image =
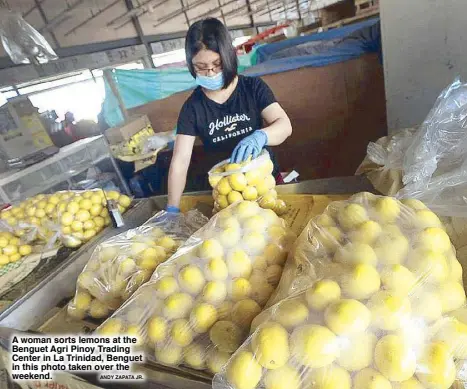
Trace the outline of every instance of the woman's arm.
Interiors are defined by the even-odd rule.
[[[267,125],[265,128],[261,129],[266,132],[268,139],[267,145],[272,146],[280,145],[282,143],[292,134],[292,128],[290,120],[288,116],[279,103],[275,102],[264,109],[261,113],[262,116]]]
[[[177,135],[169,171],[168,184],[168,206],[173,206],[179,208],[180,200],[186,185],[187,172],[190,164],[195,138],[195,136],[185,135]]]

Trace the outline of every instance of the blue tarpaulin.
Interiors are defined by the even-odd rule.
[[[239,71],[243,74],[251,76],[260,76],[298,69],[304,67],[320,67],[357,58],[366,53],[381,53],[380,18],[375,18],[367,21],[315,34],[290,39],[275,43],[257,46],[252,53],[239,57],[240,65]],[[194,80],[186,68],[176,68],[159,70],[150,69],[146,70],[114,70],[112,75],[125,105],[129,109],[156,100],[165,98],[175,93],[190,89],[195,86]],[[109,126],[116,126],[123,122],[123,116],[119,109],[118,102],[107,84],[105,85],[104,117]]]

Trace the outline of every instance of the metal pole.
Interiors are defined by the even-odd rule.
[[[221,15],[224,25],[228,26],[227,25],[225,17],[223,10],[222,5],[220,0],[218,0],[218,5],[220,9],[220,10]]]
[[[181,8],[183,11],[183,15],[184,13],[186,23],[189,29],[190,25],[190,21],[187,14],[183,0],[180,0]]]
[[[129,116],[129,115],[125,106],[122,98],[115,83],[115,81],[112,76],[112,70],[110,69],[105,69],[103,73],[104,78],[107,82],[118,102],[119,107],[125,120],[128,120]]]

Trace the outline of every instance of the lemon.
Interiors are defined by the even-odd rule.
[[[209,179],[209,183],[212,188],[215,188],[221,179],[223,177],[219,175],[214,175],[209,174],[208,181]]]
[[[91,195],[90,199],[92,203],[92,204],[96,204],[101,205],[102,203],[102,196],[99,194],[96,193]]]
[[[81,221],[75,220],[74,220],[71,225],[71,230],[75,232],[79,232],[82,231],[83,227],[83,223]]]
[[[268,370],[264,376],[263,381],[264,381],[265,389],[300,389],[301,385],[301,381],[300,374],[297,370],[289,365],[285,365],[281,367],[273,370]]]
[[[357,243],[371,244],[382,234],[382,229],[381,225],[374,221],[368,220],[359,225],[356,229],[351,232],[349,237],[352,242]]]
[[[241,164],[233,163],[228,163],[223,166],[225,172],[230,172],[234,171],[241,170],[242,166]]]
[[[262,376],[262,367],[255,359],[253,354],[247,351],[241,351],[235,355],[227,366],[226,375],[227,381],[237,389],[255,389]]]
[[[110,191],[106,193],[106,197],[111,200],[118,200],[120,196],[120,193],[116,191]]]
[[[381,280],[378,271],[373,266],[365,264],[357,264],[348,272],[343,275],[341,284],[343,293],[351,298],[362,299],[368,298],[380,288]]]
[[[463,270],[461,265],[459,261],[453,256],[450,260],[449,262],[450,266],[450,271],[449,278],[451,281],[455,281],[462,282],[463,278]]]
[[[77,309],[82,310],[87,310],[91,304],[92,298],[90,294],[83,291],[81,291],[77,293],[76,294],[73,301]]]
[[[263,251],[266,245],[266,241],[264,236],[263,233],[253,231],[244,236],[242,242],[248,252],[255,254],[258,254],[259,252]]]
[[[337,338],[328,328],[318,325],[306,325],[297,328],[293,331],[290,337],[290,351],[292,356],[301,364],[310,368],[320,368],[331,364],[336,358],[339,352],[339,347]]]
[[[263,255],[267,260],[268,265],[274,265],[274,264],[282,266],[285,262],[287,259],[287,251],[283,250],[280,246],[274,243],[271,243],[265,247]]]
[[[373,247],[376,254],[380,263],[388,265],[402,263],[406,257],[409,249],[409,243],[406,237],[401,234],[383,234],[376,241]]]
[[[67,212],[68,212],[73,215],[75,215],[80,209],[79,205],[76,201],[73,201],[69,202],[66,208]]]
[[[292,329],[303,323],[307,320],[309,312],[305,304],[299,301],[295,300],[287,300],[280,303],[275,312],[275,319],[283,326],[287,329]]]
[[[456,377],[456,367],[448,346],[442,342],[435,342],[428,345],[421,358],[418,364],[424,368],[417,372],[417,377],[423,385],[429,388],[440,388],[449,389],[453,383]]]
[[[341,291],[339,285],[334,281],[325,279],[316,282],[313,286],[306,291],[305,297],[309,307],[316,311],[321,311],[325,309],[329,304],[335,302],[339,300],[341,295]]]
[[[189,293],[195,295],[201,292],[205,284],[204,276],[201,270],[197,266],[193,265],[187,265],[181,269],[178,276],[178,281],[181,288],[185,290]]]
[[[125,259],[121,260],[118,266],[118,272],[123,275],[128,275],[131,273],[133,273],[136,267],[136,265],[132,258],[123,258]]]
[[[7,255],[1,254],[0,255],[0,266],[3,266],[9,263],[9,257]]]
[[[314,383],[312,388],[321,389],[351,389],[351,378],[348,372],[340,367],[334,366],[329,366],[322,368],[318,369],[311,372],[310,376],[310,380]]]
[[[218,195],[216,199],[216,203],[218,204],[221,209],[223,209],[229,206],[229,202],[227,196],[222,195]]]
[[[174,239],[167,235],[161,237],[156,241],[157,245],[163,248],[168,251],[172,250],[176,247],[176,243]]]
[[[219,194],[227,196],[232,190],[232,188],[227,177],[224,177],[220,179],[216,187],[216,189],[219,193]]]
[[[436,227],[430,227],[425,229],[419,233],[417,238],[417,242],[420,248],[428,250],[435,252],[444,253],[451,249],[451,243],[449,238],[447,234],[443,229]]]
[[[164,318],[158,316],[154,316],[148,321],[147,328],[147,333],[150,340],[154,343],[160,342],[164,340],[167,336],[168,324]]]
[[[241,221],[246,219],[257,214],[259,211],[259,206],[256,202],[248,201],[243,201],[238,204],[235,209],[234,212]]]
[[[81,209],[82,210],[87,210],[89,211],[93,205],[91,200],[89,199],[84,199],[79,202],[79,206]]]
[[[203,242],[199,248],[199,257],[207,259],[218,258],[223,256],[224,250],[222,244],[218,241],[214,239],[208,239]]]
[[[250,294],[251,299],[255,300],[260,306],[264,306],[271,296],[275,289],[263,279],[257,281],[254,277],[250,277],[249,281],[254,287]]]
[[[230,216],[226,217],[219,217],[218,221],[219,225],[222,229],[228,229],[233,228],[231,229],[239,230],[240,228],[240,224],[236,217]]]
[[[374,360],[377,368],[388,380],[398,382],[407,380],[414,375],[416,366],[416,356],[414,351],[406,341],[404,341],[404,338],[398,335],[386,335],[379,340],[375,348],[375,355]]]
[[[4,237],[0,237],[0,248],[3,248],[7,246],[9,242],[8,239]]]
[[[384,268],[381,273],[381,282],[384,288],[394,293],[402,295],[407,295],[414,287],[417,281],[415,275],[408,269],[401,265],[397,264],[395,265],[391,265]]]
[[[103,218],[100,216],[95,216],[93,220],[96,226],[96,228],[101,229],[104,227],[105,223],[104,218]]]
[[[416,379],[412,377],[408,380],[400,382],[397,387],[396,385],[395,388],[396,389],[425,389],[425,387]]]
[[[379,291],[371,297],[368,306],[372,314],[372,324],[378,328],[389,331],[393,331],[402,327],[407,322],[410,317],[411,309],[410,302],[407,297],[393,293],[389,291]]]
[[[244,227],[246,231],[255,231],[259,232],[265,230],[267,226],[267,222],[260,213],[256,215],[252,216],[244,220],[243,227]]]
[[[435,339],[442,342],[448,346],[451,354],[456,358],[463,360],[467,358],[467,325],[463,323],[456,319],[450,319],[444,323],[439,331],[435,336]]]
[[[83,235],[83,239],[86,241],[90,240],[93,237],[97,234],[97,231],[93,229],[89,229],[89,230],[84,231]]]
[[[339,223],[344,229],[349,231],[353,230],[361,224],[368,220],[368,215],[364,207],[358,204],[349,204],[342,209],[338,214],[338,219]]]
[[[215,280],[222,281],[227,279],[228,275],[228,269],[226,264],[223,260],[218,258],[211,259],[205,266],[204,271],[207,280]]]
[[[222,321],[222,320],[215,323],[211,328],[209,332],[209,336],[212,343],[221,351],[231,353],[235,352],[239,347],[243,340],[243,334],[241,329],[231,321]]]
[[[456,282],[449,281],[440,285],[439,290],[438,291],[441,303],[443,313],[451,312],[461,307],[465,303],[466,299],[466,295],[463,287],[460,283]]]
[[[164,311],[164,316],[170,319],[175,319],[185,317],[190,311],[192,307],[193,303],[193,299],[189,294],[183,293],[173,293],[165,299],[163,311]]]
[[[240,277],[244,278],[248,278],[252,271],[252,265],[249,257],[243,250],[239,249],[234,249],[236,250],[232,251],[227,260],[227,267],[230,275],[234,278]]]
[[[230,358],[231,354],[230,353],[222,352],[213,348],[209,350],[206,358],[206,364],[211,373],[216,374],[220,372],[227,363]]]
[[[4,255],[11,256],[18,253],[18,246],[9,244],[10,245],[8,245],[2,249],[2,252]]]
[[[234,227],[230,227],[221,231],[219,235],[219,241],[223,246],[227,248],[231,248],[238,244],[239,241],[241,237],[240,233],[240,229]]]
[[[108,316],[110,312],[107,306],[95,298],[90,304],[89,313],[91,317],[98,319],[104,318]]]
[[[204,346],[198,343],[192,343],[183,350],[183,355],[184,353],[183,359],[185,364],[190,367],[194,369],[200,370],[205,368],[206,358],[206,350]]]
[[[29,245],[21,245],[20,247],[19,245],[18,251],[21,256],[26,256],[32,253],[32,247]]]
[[[143,337],[141,329],[138,325],[128,325],[128,326],[125,333],[128,337],[129,336],[137,338],[136,346],[139,346],[143,344]]]
[[[118,199],[118,204],[121,206],[125,208],[128,208],[130,206],[131,202],[131,198],[126,195],[120,195]]]
[[[248,186],[242,191],[242,195],[243,199],[253,201],[257,199],[258,197],[258,193],[257,189],[253,186]]]
[[[258,196],[264,196],[270,189],[267,182],[266,183],[265,179],[260,179],[255,185],[256,191],[257,189]]]
[[[261,311],[261,307],[259,306],[257,302],[251,299],[246,299],[239,301],[233,305],[231,313],[231,317],[233,322],[243,329],[249,329],[252,321]]]
[[[272,370],[282,367],[286,364],[290,356],[288,337],[287,331],[277,323],[272,322],[264,325],[257,330],[253,336],[251,346],[257,360],[263,367]]]
[[[73,222],[73,215],[69,212],[64,212],[61,217],[60,222],[63,226],[71,226],[71,225]]]
[[[264,180],[265,184],[268,188],[270,190],[274,188],[276,184],[275,178],[269,173],[269,174],[265,176]]]
[[[195,305],[190,315],[190,322],[193,326],[193,330],[198,333],[204,333],[208,331],[217,320],[217,310],[213,305],[205,303],[200,303]]]
[[[414,223],[418,228],[423,229],[431,227],[442,227],[442,224],[440,220],[436,214],[427,209],[423,209],[415,212]]]
[[[94,229],[96,228],[96,226],[93,220],[88,220],[83,223],[83,227],[85,230]]]
[[[342,341],[344,344],[338,357],[337,362],[340,366],[349,371],[358,371],[370,366],[373,360],[373,354],[377,341],[377,337],[372,333],[361,333],[353,336]]]
[[[182,348],[174,343],[168,343],[163,346],[155,348],[155,356],[157,361],[163,364],[170,365],[177,365],[181,362],[182,358]]]
[[[390,381],[387,379],[377,371],[371,368],[365,368],[357,373],[353,378],[353,389],[391,389],[393,388]]]
[[[334,261],[344,264],[358,264],[360,263],[370,265],[376,265],[377,261],[377,256],[376,254],[370,245],[363,243],[348,243],[336,252],[334,257]]]
[[[239,192],[243,191],[246,187],[247,185],[247,181],[243,173],[234,173],[228,177],[228,181],[232,189]]]
[[[277,286],[281,278],[282,274],[282,267],[278,265],[271,265],[267,267],[266,272],[266,278],[269,284],[270,284],[275,287]]]
[[[220,302],[224,301],[227,295],[227,290],[226,286],[223,282],[217,281],[209,281],[205,286],[202,292],[202,296],[203,300],[209,303],[216,304],[220,303]]]
[[[439,283],[444,281],[448,278],[450,271],[446,258],[442,253],[430,251],[428,250],[418,249],[413,252],[407,266],[424,282]]]
[[[19,261],[21,259],[21,255],[19,253],[15,253],[9,256],[9,262],[11,263]]]
[[[261,173],[259,170],[255,169],[253,170],[248,171],[245,173],[245,177],[247,181],[247,184],[253,186],[257,184],[261,178]]]
[[[169,332],[172,342],[176,345],[181,347],[185,347],[192,343],[193,339],[193,332],[191,328],[190,324],[187,320],[183,319],[177,319],[172,322],[171,327]]]
[[[336,334],[341,335],[351,335],[356,333],[365,331],[369,326],[371,318],[371,313],[367,307],[357,300],[347,299],[341,299],[329,305],[326,309],[324,315],[325,322],[330,329]]]
[[[229,204],[233,204],[235,203],[243,200],[242,194],[240,192],[236,191],[231,191],[227,196],[227,200]]]
[[[116,318],[110,318],[101,325],[97,330],[98,333],[103,336],[115,336],[121,334],[123,329],[123,324],[121,320]]]

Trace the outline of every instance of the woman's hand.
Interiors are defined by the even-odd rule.
[[[257,157],[261,152],[266,145],[268,141],[268,137],[265,131],[261,130],[256,130],[250,135],[240,141],[235,148],[232,154],[230,162],[233,163],[240,163],[244,161],[251,155],[253,159]]]

